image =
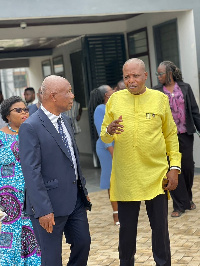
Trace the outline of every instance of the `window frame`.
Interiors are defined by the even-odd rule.
[[[60,76],[64,77],[65,69],[64,70],[64,65],[63,56],[62,55],[58,55],[60,56],[53,57],[53,70],[54,74]],[[56,71],[56,67],[57,65],[61,65],[62,67],[62,71]],[[58,63],[56,63],[56,61],[61,61]]]
[[[44,78],[52,74],[52,70],[51,61],[52,60],[48,59],[46,60],[45,60],[41,62],[42,66],[42,70],[43,76]],[[49,74],[45,75],[45,67],[49,67]]]
[[[143,27],[143,28],[138,29],[127,33],[126,39],[127,37],[128,52],[129,58],[139,58],[144,56],[148,56],[149,71],[149,75],[151,87],[152,87],[152,80],[150,59],[149,46],[148,35],[147,31],[147,27]],[[130,36],[131,36],[140,32],[142,32],[143,30],[146,34],[147,47],[147,51],[146,52],[131,54],[129,44],[129,40]]]

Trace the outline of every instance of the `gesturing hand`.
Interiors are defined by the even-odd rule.
[[[52,213],[49,214],[41,217],[39,217],[39,222],[42,227],[49,233],[52,233],[53,231],[53,225],[55,225],[54,216],[54,214]]]
[[[115,120],[109,124],[107,128],[107,132],[111,135],[116,134],[120,134],[124,131],[123,128],[124,126],[119,123],[123,122],[122,117],[121,115],[117,120]]]

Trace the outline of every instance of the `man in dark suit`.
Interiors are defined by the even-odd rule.
[[[42,266],[62,266],[62,236],[64,231],[67,243],[71,244],[71,253],[67,266],[86,266],[91,242],[87,217],[86,209],[90,209],[91,205],[87,193],[85,186],[85,180],[81,172],[78,152],[69,118],[60,114],[68,110],[72,107],[74,95],[71,91],[71,84],[65,79],[58,76],[51,75],[44,79],[42,86],[43,101],[40,109],[39,109],[22,124],[19,131],[19,144],[20,158],[25,181],[26,193],[25,210],[30,215],[36,237],[40,245],[42,254]]]
[[[29,110],[29,115],[31,115],[39,109],[41,105],[42,101],[42,92],[41,87],[40,87],[37,93],[37,97],[38,101],[36,104],[33,104],[28,106]]]

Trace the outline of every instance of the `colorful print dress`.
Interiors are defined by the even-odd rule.
[[[28,216],[25,215],[23,211],[24,193],[24,179],[20,163],[18,145],[18,135],[7,134],[1,131],[0,132],[0,205],[6,213],[7,215],[2,221],[0,240],[0,266],[41,266],[41,252],[35,237],[32,226],[31,221]]]

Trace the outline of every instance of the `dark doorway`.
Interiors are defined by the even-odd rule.
[[[84,77],[85,83],[87,102],[88,104],[89,100],[90,92],[101,85],[106,85],[115,86],[122,78],[122,69],[123,65],[126,60],[125,45],[124,34],[117,34],[115,35],[101,35],[87,36],[82,39],[84,71],[85,75]],[[94,123],[93,118],[93,114],[89,113],[89,119],[91,140],[91,144],[93,152],[93,156],[94,166],[100,166],[96,153],[96,143],[98,136]]]
[[[73,85],[74,93],[76,101],[79,102],[82,108],[86,107],[85,91],[84,86],[83,76],[82,63],[82,51],[78,51],[71,54],[70,55],[71,65],[72,69],[73,81]]]

